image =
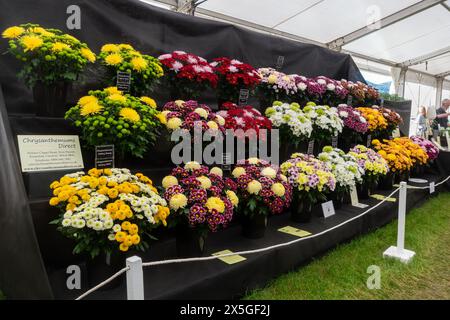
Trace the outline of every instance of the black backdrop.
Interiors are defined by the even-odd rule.
[[[350,56],[332,51],[318,46],[300,43],[236,27],[232,25],[188,16],[153,7],[136,0],[0,0],[0,31],[10,26],[29,22],[38,23],[45,27],[58,28],[75,36],[87,43],[96,53],[103,43],[130,43],[137,49],[154,56],[175,50],[185,50],[210,59],[221,56],[227,56],[239,59],[258,67],[275,66],[278,56],[283,55],[285,59],[282,71],[288,73],[296,73],[308,76],[324,75],[334,79],[364,80]],[[9,298],[48,298],[52,296],[39,251],[17,159],[17,155],[7,117],[6,110],[9,115],[31,113],[32,98],[30,91],[15,77],[21,65],[10,55],[0,54],[0,85],[4,92],[5,104],[0,93],[0,202],[0,244],[0,287]],[[67,16],[66,11],[69,5],[78,5],[81,9],[81,30],[67,30],[66,23]],[[4,53],[7,48],[7,40],[0,39],[0,53]],[[86,86],[93,82],[94,73],[89,73]],[[84,83],[78,89],[83,92]],[[36,121],[34,127],[40,122]]]

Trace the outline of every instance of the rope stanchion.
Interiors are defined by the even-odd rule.
[[[81,295],[77,298],[74,300],[80,300],[107,284],[111,282],[113,280],[129,270],[130,270],[130,267],[124,267],[124,268],[120,270],[112,276],[109,278],[100,283],[94,287],[90,289]]]

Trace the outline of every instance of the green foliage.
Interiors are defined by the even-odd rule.
[[[393,101],[398,102],[405,101],[405,99],[404,98],[397,95],[398,94],[381,93],[380,92],[380,97],[384,99],[385,100],[389,101]]]

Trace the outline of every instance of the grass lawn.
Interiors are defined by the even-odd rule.
[[[416,256],[410,264],[406,265],[399,262],[382,258],[382,254],[390,245],[395,245],[397,225],[396,221],[372,233],[341,246],[297,271],[284,275],[270,283],[266,288],[250,292],[244,299],[256,300],[265,299],[271,300],[344,299],[450,299],[450,193],[443,193],[407,214],[405,247],[416,252]],[[368,290],[366,283],[368,278],[371,274],[367,273],[367,268],[372,265],[379,266],[381,271],[381,289]]]

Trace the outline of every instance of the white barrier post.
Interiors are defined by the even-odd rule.
[[[141,258],[137,256],[134,256],[126,259],[126,265],[129,269],[126,274],[127,286],[127,300],[144,300],[144,290],[143,275],[142,262]]]
[[[407,182],[401,182],[400,185],[399,198],[398,221],[397,246],[392,246],[383,253],[383,257],[393,258],[399,260],[404,263],[409,263],[415,255],[415,252],[408,250],[404,248],[405,226],[406,214]]]

